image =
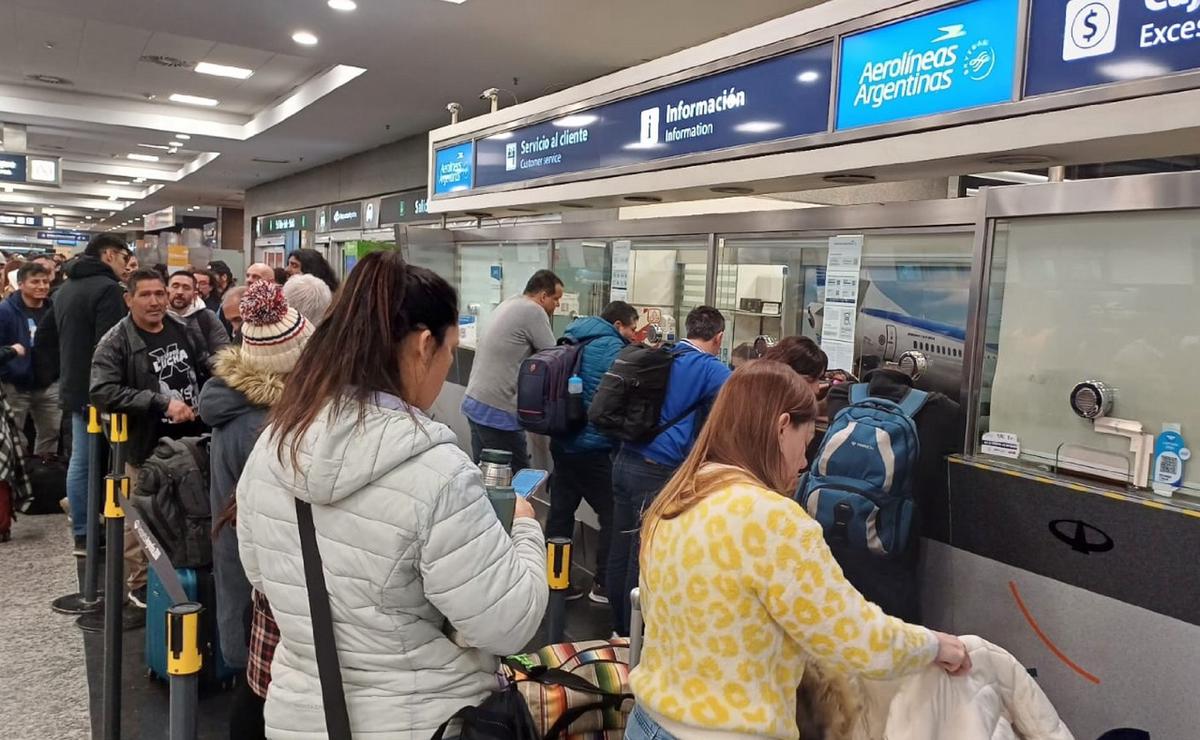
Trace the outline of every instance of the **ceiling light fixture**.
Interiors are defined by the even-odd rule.
[[[467,1],[465,0],[444,0],[442,1],[454,4],[462,4]]]
[[[106,184],[114,185],[127,186],[133,184],[129,181],[117,180],[106,180]]]
[[[344,12],[349,12],[357,9],[357,3],[353,0],[328,0],[328,6],[332,9]]]
[[[592,114],[573,114],[554,121],[551,124],[557,127],[581,127],[590,125],[599,120],[599,116]]]
[[[137,146],[144,148],[159,150],[167,151],[170,147],[165,145],[160,145],[140,143]]]
[[[310,32],[301,30],[293,33],[292,37],[293,41],[299,44],[309,46],[316,45],[318,42],[318,37],[314,34]]]
[[[140,184],[146,182],[146,178],[142,177],[138,177],[133,180],[133,183],[138,184]]]
[[[814,70],[806,70],[798,75],[796,79],[802,83],[809,84],[815,82],[820,79],[820,73]]]
[[[209,107],[213,107],[219,104],[220,100],[204,97],[178,93],[174,93],[169,96],[170,101],[183,104]]]
[[[147,162],[159,162],[159,157],[155,155],[151,155],[136,153],[127,153],[127,158],[131,160]]]
[[[174,135],[174,138],[185,141],[190,140],[191,136],[186,134],[178,133]]]
[[[254,74],[253,70],[241,67],[217,64],[206,62],[200,62],[195,66],[194,71],[198,73],[215,76],[244,80],[249,78]]]

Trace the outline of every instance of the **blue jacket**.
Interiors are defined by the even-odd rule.
[[[649,444],[626,443],[625,449],[659,464],[673,468],[678,467],[690,452],[698,432],[697,421],[703,421],[716,396],[731,373],[730,369],[717,357],[702,351],[685,341],[680,343],[675,350],[677,357],[671,366],[666,395],[663,403],[660,424],[664,424],[682,413],[699,399],[704,399],[700,407],[673,426],[665,430]]]
[[[23,390],[33,390],[36,385],[33,368],[33,350],[35,337],[24,309],[20,292],[15,292],[0,304],[0,346],[10,346],[17,343],[24,345],[27,351],[24,357],[16,357],[0,369],[0,379]],[[48,298],[45,304],[47,309],[51,309],[51,303]]]
[[[611,323],[597,317],[582,317],[575,320],[564,332],[564,336],[579,342],[593,340],[583,348],[580,372],[584,387],[584,400],[585,408],[589,407],[596,393],[602,377],[611,366],[619,353],[628,343]],[[553,440],[557,449],[568,454],[611,450],[614,442],[601,434],[589,423],[586,428],[572,438]]]

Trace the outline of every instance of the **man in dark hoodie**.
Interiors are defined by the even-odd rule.
[[[167,286],[169,309],[171,315],[197,327],[204,338],[208,352],[215,355],[218,351],[230,343],[227,332],[215,313],[207,308],[197,305],[195,299],[197,295],[195,277],[189,270],[179,270],[171,275]]]
[[[35,454],[42,456],[54,455],[58,448],[62,413],[57,384],[39,384],[32,364],[38,325],[53,308],[48,296],[52,277],[50,270],[39,261],[24,263],[18,270],[18,290],[0,305],[0,346],[21,345],[25,350],[24,355],[0,367],[0,379],[12,409],[17,427],[23,429],[27,415],[32,415],[36,432]]]
[[[60,378],[60,398],[64,412],[71,415],[73,443],[66,484],[75,543],[75,555],[85,555],[85,543],[89,470],[86,437],[87,418],[86,409],[89,402],[89,382],[94,349],[101,338],[126,315],[124,291],[119,281],[131,254],[126,244],[118,237],[102,233],[92,239],[82,254],[65,268],[69,280],[55,293],[53,330],[57,337]]]
[[[238,669],[248,664],[246,618],[251,607],[251,587],[240,560],[236,529],[227,513],[245,464],[267,419],[271,407],[280,399],[286,379],[313,331],[313,325],[287,304],[280,285],[259,281],[246,288],[239,309],[245,319],[243,344],[223,349],[216,357],[213,377],[201,390],[198,406],[200,417],[214,431],[210,448],[210,501],[216,528],[213,553],[217,600],[217,615],[222,652],[227,664]],[[256,680],[238,694],[231,715],[231,737],[262,737],[262,708],[266,693]]]

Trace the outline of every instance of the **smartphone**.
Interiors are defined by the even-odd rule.
[[[549,471],[527,468],[516,473],[513,477],[511,485],[515,493],[523,498],[528,498],[542,487],[549,477]]]

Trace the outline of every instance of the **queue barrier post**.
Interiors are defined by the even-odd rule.
[[[570,577],[572,542],[570,538],[562,537],[552,537],[547,539],[547,578],[550,591],[547,612],[547,639],[550,644],[562,642],[565,630],[566,614],[566,597],[570,584]]]
[[[194,601],[172,605],[167,611],[167,669],[169,677],[169,740],[194,740],[197,736],[197,714],[199,677],[203,662],[200,646],[200,626],[203,607]]]
[[[101,454],[103,442],[103,429],[100,423],[98,410],[93,406],[89,406],[87,432],[88,458],[88,479],[86,537],[86,550],[83,579],[80,592],[61,597],[53,602],[51,608],[58,613],[84,615],[96,614],[102,608],[98,585],[100,554],[100,520],[101,494],[103,475],[101,468]],[[81,620],[80,627],[91,632],[98,630],[89,628]],[[101,625],[93,619],[87,622],[97,627]],[[75,440],[76,445],[83,440]]]
[[[123,644],[124,570],[123,548],[125,515],[123,505],[129,494],[129,479],[124,470],[124,446],[128,439],[128,419],[126,414],[115,413],[110,416],[110,441],[112,445],[112,466],[110,474],[105,478],[106,492],[104,513],[108,545],[106,551],[104,622],[103,720],[104,740],[118,740],[121,736],[121,709]]]

